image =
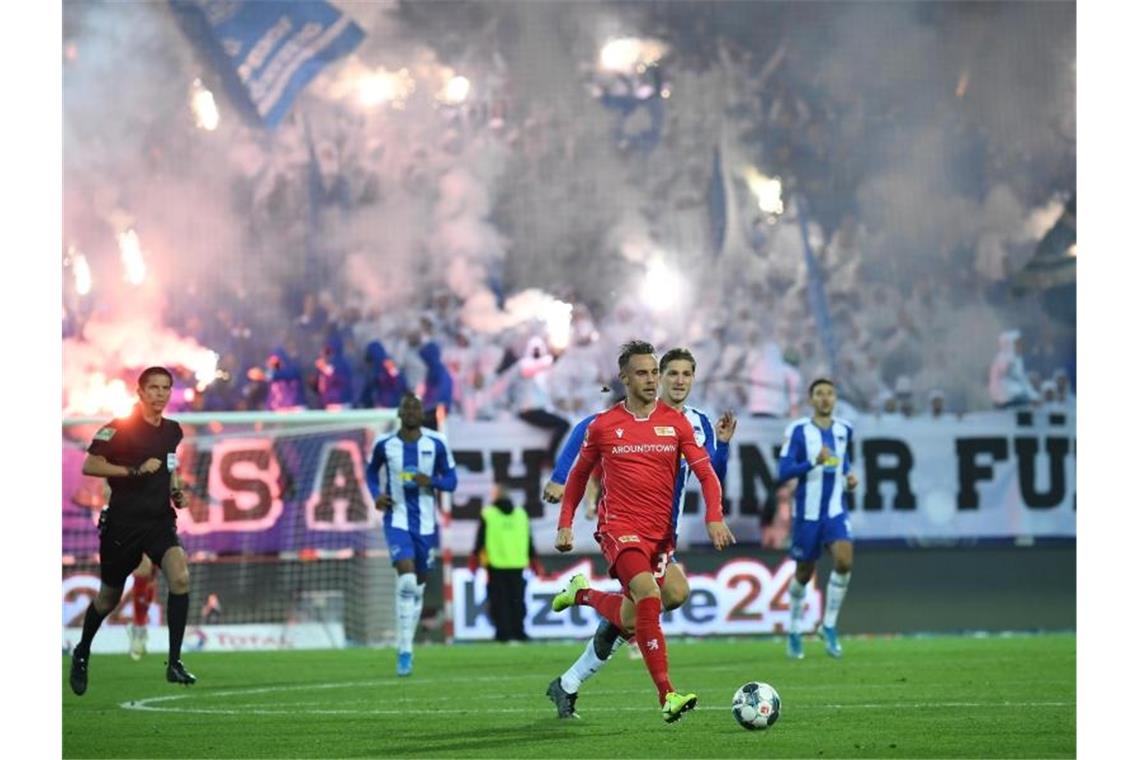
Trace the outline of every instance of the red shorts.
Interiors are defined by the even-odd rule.
[[[609,576],[619,578],[615,569],[619,555],[632,550],[645,556],[648,567],[659,586],[663,585],[667,566],[672,560],[675,547],[672,535],[664,539],[647,539],[635,533],[625,533],[615,534],[596,532],[595,536],[609,568]]]

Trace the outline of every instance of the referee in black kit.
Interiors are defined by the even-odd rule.
[[[178,481],[176,448],[184,436],[179,423],[161,416],[171,396],[173,376],[166,368],[156,366],[145,369],[138,378],[138,402],[129,417],[108,422],[95,435],[83,465],[84,475],[107,478],[111,493],[108,505],[99,516],[101,588],[85,612],[82,637],[72,652],[69,684],[77,696],[86,693],[91,642],[105,617],[118,606],[125,582],[145,553],[162,571],[168,584],[167,619],[169,634],[169,656],[166,668],[166,681],[190,685],[197,679],[185,669],[180,659],[189,603],[189,574],[187,556],[177,537],[175,513],[170,503],[180,508],[186,503]]]

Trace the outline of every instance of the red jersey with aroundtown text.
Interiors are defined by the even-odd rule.
[[[606,534],[631,533],[654,541],[673,536],[673,495],[682,454],[700,481],[706,507],[706,522],[722,521],[721,487],[710,462],[707,450],[696,442],[692,425],[683,413],[659,401],[646,418],[637,418],[622,402],[597,415],[587,428],[581,452],[567,480],[563,496],[558,528],[570,528],[576,508],[582,497],[591,471],[599,464],[602,497],[598,503],[597,532]]]

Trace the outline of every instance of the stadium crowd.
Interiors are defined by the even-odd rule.
[[[551,346],[546,326],[536,320],[493,334],[482,334],[462,324],[459,299],[444,292],[424,302],[424,310],[412,316],[341,306],[328,293],[305,293],[290,324],[260,324],[256,310],[200,309],[184,302],[180,330],[219,354],[217,379],[197,393],[193,374],[185,367],[176,380],[175,407],[198,411],[323,409],[395,407],[404,389],[419,390],[428,408],[441,403],[450,413],[481,420],[517,415],[539,426],[557,428],[579,418],[610,398],[602,389],[615,387],[614,347],[638,332],[636,303],[624,303],[597,321],[584,303],[573,306],[568,346]],[[847,306],[847,292],[835,290],[844,337],[835,374],[842,379],[842,397],[849,409],[906,417],[1022,405],[1072,405],[1072,382],[1062,356],[1048,346],[1025,349],[1023,331],[1009,330],[995,336],[992,366],[969,367],[973,383],[954,385],[947,352],[945,367],[920,366],[914,362],[915,344],[935,338],[941,325],[917,318],[930,310],[935,296],[927,290],[907,297],[879,288],[855,308]],[[738,315],[722,307],[706,314],[706,326],[687,341],[675,335],[671,341],[691,346],[701,364],[692,399],[698,406],[787,419],[801,414],[806,384],[812,377],[832,374],[818,340],[807,329],[794,331],[795,313],[783,322],[784,329],[769,333],[743,309]],[[827,251],[843,244],[843,227]]]
[[[719,296],[693,305],[683,329],[655,324],[638,297],[607,299],[550,282],[558,298],[574,305],[566,346],[538,319],[492,330],[472,328],[450,272],[418,274],[419,301],[381,307],[352,286],[352,272],[329,263],[288,280],[273,276],[290,258],[270,254],[277,240],[301,240],[319,215],[332,208],[344,219],[374,209],[387,164],[368,164],[362,129],[346,127],[329,140],[350,145],[325,161],[325,143],[293,140],[292,174],[263,171],[247,188],[251,231],[263,239],[240,288],[217,274],[185,285],[164,311],[166,326],[219,354],[218,376],[199,393],[187,371],[173,404],[206,411],[394,406],[403,388],[422,390],[427,407],[439,403],[470,420],[515,415],[554,430],[597,407],[602,387],[615,388],[614,348],[634,336],[691,348],[700,363],[692,401],[706,409],[782,417],[800,413],[807,381],[824,374],[838,377],[842,402],[858,411],[902,415],[957,413],[1018,404],[1068,404],[1075,386],[1075,329],[1050,317],[1037,296],[1015,293],[1010,277],[1029,241],[987,231],[994,219],[1023,218],[1071,188],[1072,167],[1062,159],[1047,163],[992,133],[952,92],[927,92],[914,107],[892,88],[840,88],[836,72],[807,63],[814,41],[771,36],[760,55],[739,36],[747,23],[712,28],[690,9],[662,7],[648,17],[672,51],[631,79],[589,67],[576,83],[598,106],[565,118],[572,97],[513,97],[508,66],[492,67],[506,83],[484,101],[447,111],[449,123],[425,130],[390,194],[431,199],[441,190],[432,178],[460,162],[459,144],[477,134],[488,135],[521,154],[503,209],[523,208],[510,220],[519,241],[530,234],[522,225],[543,211],[522,202],[536,186],[563,193],[542,200],[575,208],[584,231],[567,246],[590,249],[587,182],[548,182],[547,174],[599,155],[646,192],[635,214],[660,248],[707,251],[710,134],[725,130],[738,154],[728,174],[751,160],[785,179],[784,215],[760,214],[746,195],[729,203],[749,237],[736,252],[703,254],[693,269],[724,267]],[[888,193],[882,180],[899,133],[936,129],[955,165],[939,211],[957,238],[880,211],[908,193],[908,184]],[[538,264],[538,253],[485,275],[502,302],[505,281],[520,290],[535,283],[516,271]],[[66,302],[63,336],[83,341],[85,320],[100,307]],[[624,244],[615,228],[587,265],[621,257]],[[831,340],[825,340],[812,288],[822,288],[831,323]],[[814,248],[818,273],[804,265],[803,240]],[[491,59],[510,58],[509,44],[501,39]],[[609,137],[612,151],[594,150],[592,143]],[[447,260],[444,253],[426,252],[428,262]],[[250,286],[263,273],[266,287]]]

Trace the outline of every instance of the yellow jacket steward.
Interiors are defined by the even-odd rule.
[[[481,515],[485,525],[485,548],[488,566],[494,569],[522,569],[528,566],[529,558],[529,521],[525,509],[517,507],[507,514],[493,504],[483,508]]]

